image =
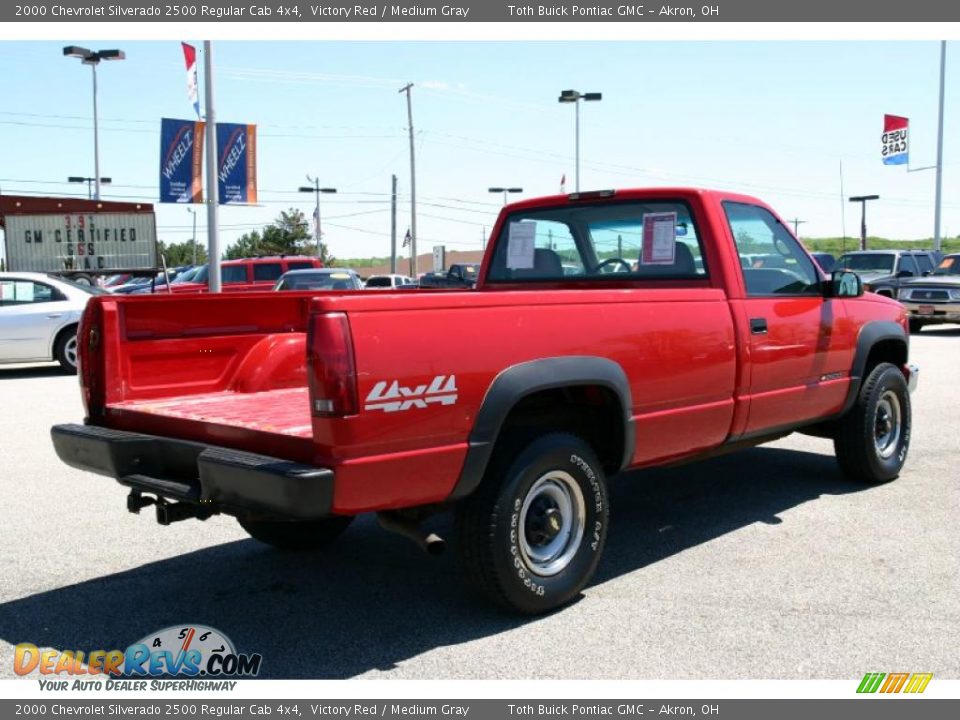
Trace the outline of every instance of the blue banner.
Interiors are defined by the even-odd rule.
[[[255,204],[257,200],[256,173],[256,126],[245,124],[217,123],[216,130],[218,151],[217,156],[218,197],[220,204]]]
[[[160,169],[160,190],[159,203],[203,203],[202,188],[202,167],[204,128],[204,123],[191,120],[182,120],[163,118],[161,128]]]

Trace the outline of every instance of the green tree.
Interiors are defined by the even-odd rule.
[[[226,250],[225,259],[234,259],[267,255],[299,255],[314,254],[314,249],[309,226],[302,211],[291,208],[286,211],[282,211],[276,219],[260,231],[254,231],[244,234]]]
[[[162,241],[158,241],[158,251],[163,257],[168,268],[171,267],[193,264],[194,254],[194,246],[196,245],[196,258],[198,264],[203,264],[207,262],[207,250],[203,245],[197,244],[192,240],[188,240],[180,243],[172,243],[168,244]]]

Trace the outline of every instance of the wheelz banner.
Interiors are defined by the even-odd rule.
[[[218,194],[219,204],[255,204],[257,200],[256,165],[256,126],[251,124],[216,123],[217,143],[217,162]]]
[[[160,191],[159,202],[164,203],[203,203],[202,186],[202,165],[204,132],[205,124],[197,121],[162,118],[161,124],[160,171]]]

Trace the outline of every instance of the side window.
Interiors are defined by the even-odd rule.
[[[221,283],[240,283],[247,282],[247,264],[238,264],[240,265],[221,266]]]
[[[742,203],[724,202],[723,206],[741,259],[741,267],[748,295],[753,296],[814,294],[819,292],[819,275],[810,260],[793,237],[770,212],[761,207]]]
[[[56,301],[66,299],[61,293],[51,286],[27,280],[20,280],[11,279],[0,281],[0,306],[18,306],[28,304]]]
[[[282,268],[280,263],[255,263],[253,266],[253,277],[254,281],[276,281],[282,274]]]
[[[929,255],[925,254],[920,254],[915,257],[919,268],[920,274],[932,272],[933,268],[933,264]]]
[[[913,256],[908,254],[901,255],[898,272],[905,272],[903,271],[911,272],[915,276],[919,276],[918,268]]]

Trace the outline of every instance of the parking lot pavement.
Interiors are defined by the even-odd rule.
[[[0,489],[6,517],[0,530],[0,677],[12,676],[13,645],[24,641],[58,649],[121,649],[150,632],[180,623],[203,623],[225,632],[242,652],[262,652],[263,674],[270,677],[511,678],[859,678],[867,671],[924,671],[942,678],[960,678],[960,569],[958,551],[958,432],[960,428],[960,328],[928,328],[912,341],[912,358],[923,370],[914,402],[914,428],[908,464],[898,481],[877,487],[850,485],[838,472],[829,441],[795,435],[771,445],[680,468],[627,474],[611,482],[612,527],[599,574],[578,603],[547,617],[530,620],[500,614],[470,594],[461,582],[455,551],[433,559],[364,517],[328,552],[285,555],[251,541],[228,516],[159,527],[148,509],[138,516],[125,512],[123,489],[108,479],[69,469],[56,459],[49,440],[50,425],[82,419],[77,381],[50,368],[0,368]]]

